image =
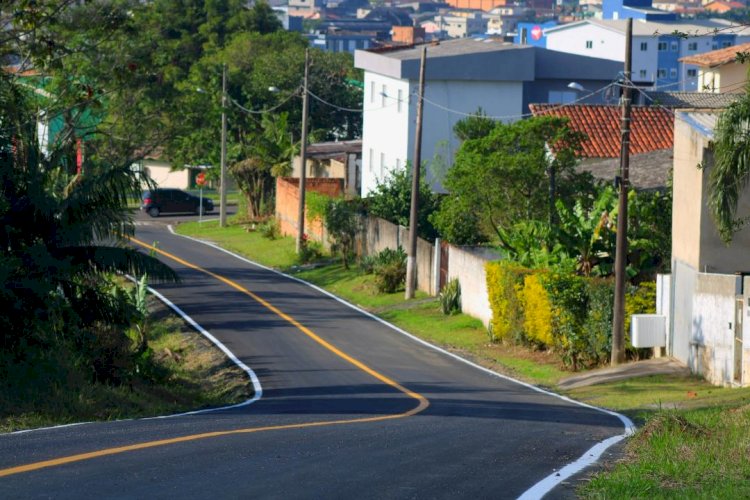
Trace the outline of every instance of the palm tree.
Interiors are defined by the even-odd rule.
[[[41,340],[50,336],[65,334],[70,323],[90,325],[97,321],[114,321],[122,315],[122,307],[104,286],[110,273],[126,273],[139,276],[146,274],[155,279],[176,280],[176,275],[168,266],[128,245],[127,237],[135,233],[132,215],[126,210],[128,198],[138,194],[141,188],[139,175],[131,169],[129,160],[117,165],[96,163],[95,157],[85,165],[85,173],[79,176],[72,167],[70,154],[64,154],[75,142],[69,141],[51,154],[42,154],[36,134],[36,119],[28,93],[10,77],[2,75],[0,81],[0,226],[0,298],[3,304],[0,320],[0,350],[15,348],[23,338]]]
[[[738,201],[750,178],[750,86],[743,97],[729,105],[719,118],[715,132],[714,153],[714,161],[709,180],[709,204],[721,236],[729,244],[734,234],[748,221],[736,216]]]

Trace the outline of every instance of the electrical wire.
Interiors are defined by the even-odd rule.
[[[284,105],[288,102],[294,97],[298,96],[300,88],[297,88],[291,93],[281,102],[273,107],[262,110],[252,110],[245,107],[240,104],[234,99],[228,96],[227,96],[229,101],[242,111],[248,114],[259,114],[259,115],[271,113]]]
[[[348,112],[362,113],[366,110],[360,109],[348,108],[336,105],[325,100],[315,94],[308,89],[307,93],[312,97],[323,104],[341,111]],[[389,96],[384,96],[387,97]]]

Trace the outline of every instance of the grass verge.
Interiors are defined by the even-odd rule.
[[[245,373],[230,361],[215,346],[177,317],[155,298],[151,298],[152,318],[149,334],[149,345],[153,352],[151,376],[134,376],[127,384],[113,385],[98,383],[71,370],[66,381],[38,379],[34,382],[0,391],[0,433],[84,421],[123,419],[162,415],[241,402],[251,397],[253,389]],[[26,368],[39,373],[37,365]]]

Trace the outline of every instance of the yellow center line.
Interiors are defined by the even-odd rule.
[[[133,242],[158,253],[185,266],[204,273],[222,282],[248,296],[291,324],[320,345],[364,372],[418,401],[418,405],[410,410],[402,413],[373,417],[339,420],[322,421],[283,425],[269,426],[202,433],[166,439],[150,441],[78,454],[7,468],[0,470],[1,477],[112,455],[179,443],[232,435],[291,429],[373,422],[409,417],[424,411],[429,405],[429,401],[422,395],[408,389],[392,379],[378,372],[342,351],[316,334],[311,330],[261,297],[232,280],[186,261],[174,255],[131,237]]]

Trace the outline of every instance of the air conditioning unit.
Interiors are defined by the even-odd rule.
[[[662,347],[666,346],[666,316],[654,314],[637,314],[631,316],[631,342],[634,347],[639,348]]]

